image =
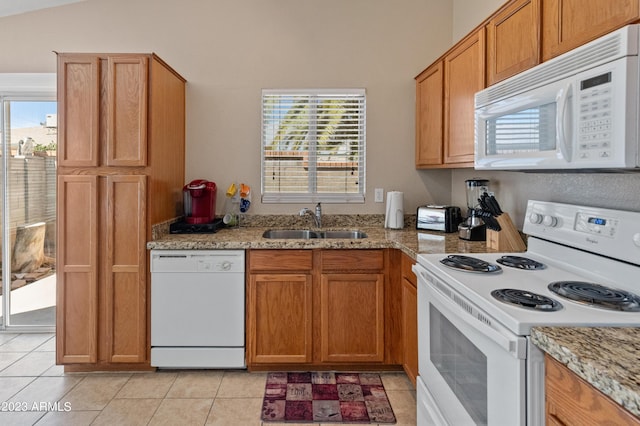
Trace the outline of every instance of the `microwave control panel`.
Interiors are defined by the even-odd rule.
[[[612,100],[612,73],[608,72],[603,74],[580,81],[579,102],[579,112],[580,116],[578,134],[577,160],[592,160],[600,158],[608,158],[612,156],[612,114],[611,110]]]

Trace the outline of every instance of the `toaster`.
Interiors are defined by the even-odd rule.
[[[417,212],[416,229],[442,231],[446,233],[457,232],[459,224],[462,220],[460,207],[449,206],[427,205],[418,207]]]

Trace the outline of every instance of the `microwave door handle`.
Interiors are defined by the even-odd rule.
[[[566,162],[571,162],[572,158],[571,142],[570,138],[567,138],[566,125],[565,117],[567,116],[567,111],[569,103],[569,99],[572,87],[570,82],[566,87],[560,90],[556,98],[559,111],[556,115],[556,130],[560,151]]]

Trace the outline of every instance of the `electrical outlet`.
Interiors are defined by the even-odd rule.
[[[375,194],[374,201],[377,203],[382,203],[383,201],[384,192],[383,188],[375,188]]]

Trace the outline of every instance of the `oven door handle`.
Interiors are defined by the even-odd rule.
[[[521,359],[526,359],[526,339],[510,332],[502,326],[494,322],[485,315],[481,314],[478,309],[463,298],[453,289],[450,290],[457,295],[455,300],[442,293],[437,284],[431,284],[436,278],[429,280],[424,270],[418,270],[419,276],[428,289],[428,294],[436,299],[437,303],[446,309],[453,316],[457,319],[473,328],[477,331],[491,340],[499,346],[511,354],[514,358]],[[491,322],[489,326],[486,321]],[[466,318],[464,315],[470,315]]]

